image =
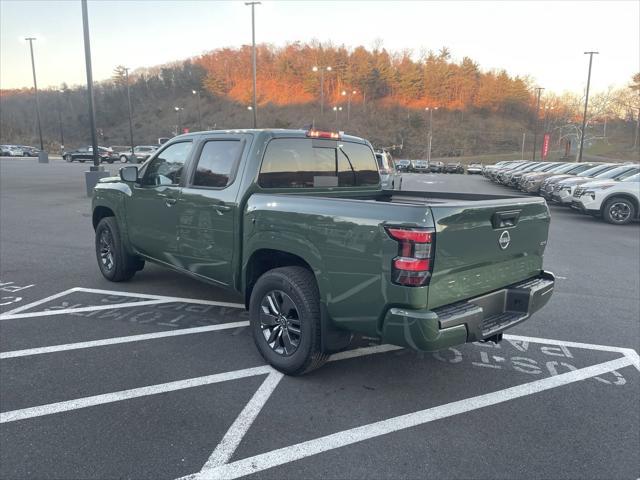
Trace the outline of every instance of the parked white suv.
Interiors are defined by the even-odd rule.
[[[577,187],[573,193],[574,200],[572,207],[595,216],[601,216],[607,222],[619,225],[626,224],[638,218],[640,210],[640,172],[621,181],[610,181],[590,182]]]

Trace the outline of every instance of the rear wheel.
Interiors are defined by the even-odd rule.
[[[121,155],[120,158],[120,162],[123,163],[127,163],[128,161],[128,160],[127,156],[123,155]]]
[[[127,253],[124,247],[120,234],[118,225],[115,217],[105,217],[98,223],[95,233],[95,247],[97,260],[100,270],[104,277],[111,281],[116,282],[129,280],[136,272],[144,267],[144,261]]]
[[[314,276],[310,271],[302,267],[292,266],[278,268],[268,271],[259,278],[252,291],[250,302],[251,329],[257,348],[268,363],[278,370],[289,375],[300,375],[321,367],[328,358],[328,354],[322,353],[320,340],[321,327],[319,294]]]
[[[605,203],[603,211],[603,218],[608,222],[614,224],[621,225],[629,223],[636,215],[636,209],[634,204],[629,199],[614,197]]]
[[[67,162],[73,162],[73,157],[70,155],[68,154],[64,156],[64,160]]]

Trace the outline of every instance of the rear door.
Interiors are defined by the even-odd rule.
[[[542,257],[546,246],[550,219],[548,209],[543,200],[525,200],[521,202],[510,200],[492,200],[472,202],[461,202],[457,205],[432,206],[431,210],[436,224],[436,245],[434,265],[429,290],[428,308],[433,308],[480,295],[537,275],[542,268]]]
[[[182,191],[176,206],[177,224],[177,260],[181,267],[223,285],[230,285],[232,280],[234,254],[239,250],[233,246],[241,244],[235,235],[238,207],[238,193],[240,184],[238,170],[249,139],[247,135],[226,135],[214,134],[202,141],[198,146]]]

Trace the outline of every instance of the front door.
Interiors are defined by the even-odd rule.
[[[234,252],[238,252],[240,239],[236,237],[238,210],[237,198],[240,182],[238,171],[246,141],[243,135],[210,134],[200,145],[192,163],[190,177],[186,182],[177,204],[178,226],[178,259],[191,272],[224,285],[230,285],[233,280],[233,270]]]
[[[181,181],[185,164],[192,150],[192,141],[188,140],[170,144],[149,162],[141,173],[141,178],[138,184],[133,188],[132,195],[126,198],[127,222],[130,242],[136,251],[151,258],[174,265],[176,264],[175,255],[177,251],[177,217],[176,208],[181,189]]]

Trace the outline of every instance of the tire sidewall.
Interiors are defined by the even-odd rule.
[[[308,305],[304,296],[296,284],[289,280],[282,271],[275,270],[265,273],[257,282],[252,292],[250,302],[250,321],[252,333],[257,347],[265,360],[277,369],[285,373],[298,373],[304,366],[312,352],[313,344],[316,334],[316,323],[314,318],[312,306]],[[274,290],[281,290],[289,296],[297,308],[301,322],[301,339],[297,350],[291,355],[286,357],[278,354],[271,349],[264,338],[260,323],[260,310],[262,300],[267,293]]]

